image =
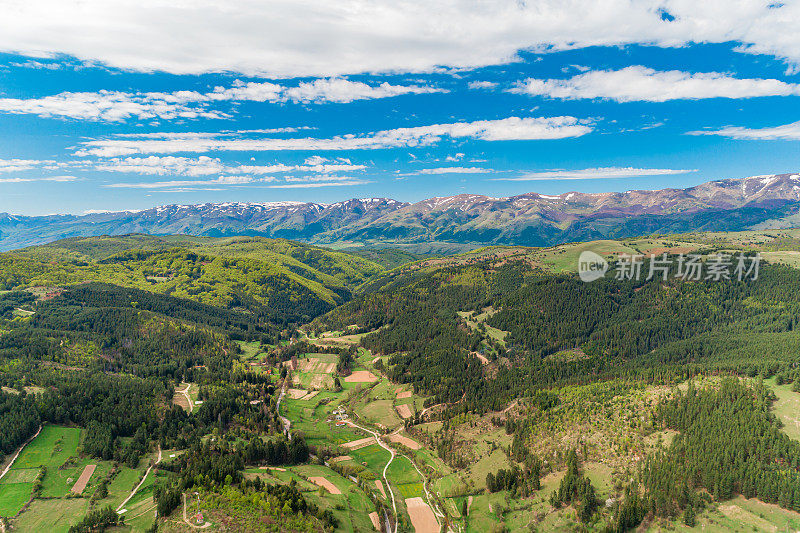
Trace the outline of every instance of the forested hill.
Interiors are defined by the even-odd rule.
[[[282,240],[243,237],[222,239],[186,237],[156,237],[133,235],[117,237],[97,237],[69,239],[41,246],[0,254],[0,291],[36,287],[61,287],[89,281],[109,283],[193,300],[208,305],[255,313],[265,321],[277,324],[299,323],[308,320],[350,299],[353,288],[385,268],[363,257]]]
[[[779,263],[793,256],[779,250],[791,235],[748,234],[726,236],[705,234],[568,245],[551,249],[489,248],[463,255],[412,264],[387,273],[364,286],[362,295],[319,318],[308,327],[309,331],[340,330],[355,324],[365,333],[361,345],[375,352],[390,355],[388,373],[393,378],[431,396],[430,403],[448,402],[454,410],[497,410],[517,396],[537,388],[565,382],[585,382],[602,375],[683,376],[702,368],[758,369],[761,365],[792,362],[800,346],[796,333],[800,309],[800,270]],[[579,251],[593,248],[613,261],[617,253],[674,253],[692,250],[707,260],[719,251],[753,253],[755,249],[773,249],[764,253],[775,261],[763,262],[757,281],[730,280],[687,282],[674,278],[645,280],[650,263],[644,262],[640,280],[615,280],[612,275],[593,283],[583,283],[574,273]],[[762,356],[769,347],[769,359]]]

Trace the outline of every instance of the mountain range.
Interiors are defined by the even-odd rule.
[[[25,216],[0,213],[0,251],[50,242],[61,238],[104,234],[117,235],[136,233],[156,235],[181,234],[205,236],[247,235],[286,238],[320,245],[355,246],[390,244],[446,248],[492,244],[547,246],[565,242],[694,231],[727,231],[794,227],[800,225],[800,174],[782,174],[712,181],[684,189],[641,190],[592,194],[572,192],[555,195],[532,193],[502,198],[470,194],[430,198],[413,204],[386,198],[355,199],[329,204],[305,202],[233,203],[209,203],[193,205],[166,205],[140,211],[107,212],[76,215]]]

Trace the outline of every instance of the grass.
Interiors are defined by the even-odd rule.
[[[43,482],[42,496],[52,496],[48,490],[48,480],[53,479],[61,465],[76,455],[80,434],[80,429],[48,425],[44,425],[38,436],[24,448],[9,471],[0,483],[0,516],[15,516],[31,496],[34,481],[41,467],[44,466],[48,469]]]
[[[773,412],[784,424],[782,431],[795,440],[800,440],[800,393],[796,393],[791,390],[791,384],[777,385],[776,380],[773,378],[764,382],[771,387],[777,398],[773,405]]]
[[[328,414],[334,407],[330,404],[323,406],[319,404],[320,400],[329,396],[327,393],[320,393],[312,402],[286,399],[281,403],[281,414],[292,420],[292,428],[303,432],[308,443],[312,445],[325,444],[340,444],[361,438],[361,434],[346,426],[338,427],[326,421]]]
[[[33,468],[28,469],[13,469],[7,472],[7,473],[2,479],[2,483],[6,484],[23,483],[30,483],[34,482],[40,470]]]
[[[43,465],[49,467],[59,468],[70,456],[76,455],[80,434],[80,429],[49,425],[45,425],[38,436],[24,449],[14,464],[14,469],[21,468],[38,468]]]
[[[687,528],[680,519],[669,525],[683,531],[701,531],[713,533],[732,532],[775,531],[795,531],[800,529],[800,514],[795,512],[783,509],[775,505],[767,504],[755,499],[748,499],[741,496],[713,506],[698,515],[695,528]],[[663,529],[660,523],[656,523],[648,530],[653,531]]]
[[[352,450],[347,453],[359,464],[366,463],[365,467],[380,477],[384,468],[390,457],[390,453],[377,444],[375,444],[356,450]]]
[[[263,353],[261,349],[261,345],[259,341],[253,341],[249,342],[243,341],[236,341],[239,345],[243,352],[240,356],[240,359],[244,361],[258,360],[257,355]]]
[[[0,516],[11,517],[17,514],[30,497],[33,489],[33,483],[2,483],[0,486]]]
[[[107,499],[111,504],[115,508],[126,498],[138,482],[141,474],[139,470],[133,469],[123,466],[109,484],[108,488],[109,492],[109,496]]]
[[[401,420],[395,411],[392,400],[376,400],[358,406],[356,410],[359,415],[366,421],[373,424],[380,424],[386,427],[392,428],[400,424]]]
[[[52,499],[46,500],[36,499],[31,505],[13,524],[18,531],[45,531],[49,533],[66,533],[70,526],[79,522],[88,510],[89,504],[88,500],[79,498],[71,499]]]
[[[605,464],[594,462],[588,462],[583,465],[585,475],[589,478],[596,490],[597,496],[603,499],[610,495],[613,486],[612,479],[612,469]]]
[[[398,485],[421,482],[421,478],[414,467],[407,458],[400,456],[393,461],[387,470],[387,477],[394,483]]]
[[[423,485],[420,481],[416,483],[411,483],[399,484],[398,488],[403,498],[406,499],[416,497],[424,497],[424,492]]]

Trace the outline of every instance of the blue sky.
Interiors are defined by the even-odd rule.
[[[464,193],[508,196],[533,191],[547,194],[684,187],[715,179],[800,171],[800,40],[792,22],[800,19],[799,3],[707,2],[540,1],[531,6],[514,2],[365,2],[353,0],[332,5],[315,2],[193,2],[186,4],[151,2],[34,0],[18,4],[0,23],[0,211],[24,214],[76,213],[144,208],[171,203],[301,201],[332,202],[350,198],[386,196],[406,201]]]

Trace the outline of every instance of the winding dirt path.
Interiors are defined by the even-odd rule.
[[[148,468],[139,484],[135,487],[125,500],[117,507],[116,511],[118,514],[136,493],[145,481],[147,478],[153,467],[160,463],[162,456],[162,451],[159,444],[158,449],[158,457],[156,462]]]
[[[184,390],[181,390],[175,391],[181,394],[186,398],[189,409],[189,413],[191,414],[194,406],[192,401],[188,393],[191,387],[191,383],[189,383]]]
[[[382,476],[386,484],[386,486],[391,496],[395,520],[394,533],[397,533],[397,526],[398,522],[397,517],[398,516],[394,492],[390,485],[386,474],[389,467],[395,458],[396,455],[394,450],[383,442],[379,437],[378,433],[361,426],[348,419],[348,425],[358,428],[373,435],[376,441],[379,445],[390,453],[390,459],[385,466],[383,470]]]

